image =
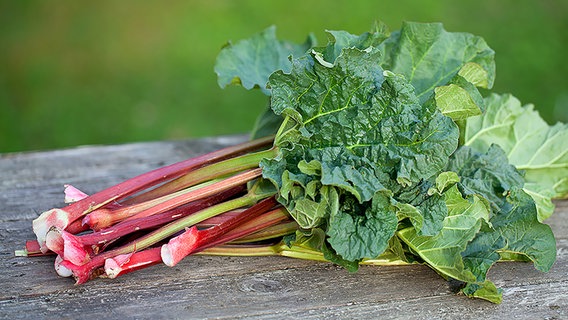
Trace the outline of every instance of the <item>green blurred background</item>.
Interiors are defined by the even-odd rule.
[[[549,123],[559,121],[568,122],[568,0],[528,0],[334,1],[196,1],[144,1],[124,0],[118,1],[0,1],[0,152],[53,149],[88,144],[112,144],[130,142],[190,138],[248,132],[266,103],[266,98],[258,91],[250,92],[237,87],[220,90],[213,69],[215,58],[223,44],[250,36],[270,25],[275,24],[280,38],[300,42],[312,31],[322,44],[326,42],[325,29],[341,29],[356,33],[367,31],[375,20],[381,19],[393,30],[398,29],[402,21],[443,22],[446,30],[469,32],[484,37],[497,54],[497,77],[494,92],[511,92],[525,103],[533,103]]]

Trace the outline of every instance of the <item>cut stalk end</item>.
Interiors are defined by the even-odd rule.
[[[197,246],[197,241],[200,234],[197,227],[193,226],[180,235],[171,239],[168,243],[163,245],[161,248],[161,257],[163,262],[168,266],[173,267],[178,263],[185,257],[195,250]]]
[[[74,264],[79,265],[85,264],[90,260],[90,256],[82,244],[77,237],[63,230],[59,230],[57,227],[52,227],[46,236],[46,245],[48,249],[56,253],[64,259]]]
[[[21,249],[23,250],[15,250],[14,253],[16,257],[27,257],[28,255],[28,251],[25,249]]]
[[[51,228],[55,227],[61,230],[63,230],[68,226],[69,222],[69,217],[67,212],[61,209],[52,209],[42,213],[39,217],[32,221],[32,225],[33,231],[36,236],[41,249],[42,253],[46,253],[49,249],[46,245],[46,237]]]

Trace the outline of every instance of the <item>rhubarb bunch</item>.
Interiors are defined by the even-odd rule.
[[[400,31],[391,32],[379,22],[368,32],[356,36],[344,31],[329,31],[329,43],[318,47],[313,36],[302,45],[276,39],[274,26],[250,38],[224,47],[217,58],[215,69],[221,86],[240,84],[248,89],[259,88],[269,97],[269,108],[258,118],[251,141],[151,171],[89,196],[67,187],[70,205],[45,212],[32,223],[38,241],[26,244],[28,255],[55,253],[56,272],[82,283],[97,276],[116,277],[160,262],[172,267],[190,254],[239,255],[276,255],[333,262],[355,272],[360,264],[390,265],[424,263],[444,277],[462,282],[462,293],[500,303],[502,291],[486,278],[489,268],[499,260],[532,261],[536,269],[548,272],[556,258],[555,240],[551,228],[542,221],[550,215],[551,198],[568,197],[567,154],[554,151],[567,149],[568,126],[561,124],[545,129],[546,134],[528,140],[516,137],[528,123],[523,115],[538,116],[496,95],[483,97],[480,89],[491,89],[495,75],[494,53],[482,38],[466,33],[445,32],[441,24],[404,23]],[[520,152],[519,143],[547,145],[537,159],[529,159]],[[527,186],[522,173],[509,160],[525,169],[535,169]],[[490,130],[509,126],[514,131],[491,135]],[[527,150],[535,150],[535,145],[522,145]],[[507,137],[515,138],[513,146],[507,143]]]

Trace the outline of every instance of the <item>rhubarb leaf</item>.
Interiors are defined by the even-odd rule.
[[[248,90],[257,87],[261,89],[266,95],[270,95],[270,91],[266,86],[270,74],[277,70],[289,71],[291,67],[289,58],[303,55],[307,50],[315,45],[316,41],[311,34],[304,44],[298,44],[287,41],[278,40],[276,36],[276,27],[272,26],[259,33],[254,35],[248,39],[242,40],[234,44],[229,43],[222,49],[218,55],[214,69],[218,77],[218,85],[223,88],[231,84],[239,84]]]
[[[342,198],[339,209],[330,218],[327,233],[329,237],[328,241],[337,254],[349,261],[356,261],[366,258],[375,258],[385,251],[388,246],[389,239],[393,236],[398,224],[398,220],[395,214],[395,208],[391,203],[391,199],[388,193],[377,192],[371,201],[361,204],[352,197],[348,196]]]
[[[323,66],[311,57],[296,59],[291,73],[275,72],[270,78],[270,84],[273,88],[272,107],[276,114],[283,114],[293,126],[284,121],[282,134],[276,136],[276,142],[281,144],[287,142],[301,145],[307,150],[316,150],[321,155],[318,160],[323,161],[325,152],[347,160],[348,166],[357,158],[369,161],[380,171],[393,175],[400,185],[410,185],[435,174],[446,165],[449,156],[457,147],[458,131],[452,120],[431,107],[419,105],[412,88],[401,76],[388,72],[383,72],[377,64],[381,54],[375,50],[344,49],[343,54],[337,58],[334,67]],[[324,180],[338,166],[322,164],[322,176]],[[340,186],[349,189],[357,182],[345,179]],[[378,185],[376,191],[367,194],[371,195],[383,187]],[[371,178],[381,179],[381,173]],[[360,200],[369,200],[368,195]]]
[[[481,37],[466,33],[455,33],[445,31],[441,23],[426,23],[404,22],[400,31],[394,32],[389,39],[381,47],[386,52],[384,68],[406,76],[416,89],[416,94],[422,103],[430,99],[436,87],[447,85],[456,74],[477,86],[490,89],[494,83],[495,73],[494,52]]]
[[[327,31],[329,40],[327,46],[314,48],[315,53],[314,57],[324,65],[327,63],[329,67],[334,64],[336,59],[341,53],[344,48],[355,48],[363,50],[369,47],[377,47],[390,36],[387,26],[384,23],[376,22],[371,31],[359,35],[355,35],[348,32],[340,30],[340,31],[333,30]]]
[[[257,118],[254,125],[250,135],[250,139],[253,140],[269,136],[276,134],[282,122],[283,118],[280,116],[275,114],[270,107],[267,107]]]
[[[523,178],[520,172],[513,166],[508,163],[506,155],[502,149],[497,145],[491,145],[486,153],[479,153],[466,146],[460,147],[452,156],[447,169],[457,173],[460,178],[459,186],[463,191],[465,195],[471,195],[476,194],[481,195],[490,202],[494,211],[498,211],[502,207],[504,200],[503,195],[510,191],[513,187],[522,188],[524,184]]]
[[[523,184],[523,178],[519,171],[507,162],[506,155],[498,145],[491,145],[486,153],[479,153],[468,147],[464,146],[457,150],[452,157],[448,168],[457,172],[460,180],[457,184],[466,195],[476,195],[481,196],[491,204],[491,217],[487,223],[483,223],[479,232],[462,253],[463,261],[466,269],[472,272],[476,277],[476,283],[467,285],[462,292],[466,294],[491,300],[498,296],[496,289],[493,285],[485,283],[487,272],[494,263],[500,259],[500,254],[519,259],[533,261],[536,269],[547,272],[556,258],[556,251],[555,240],[550,227],[538,221],[536,207],[533,199],[522,190]]]
[[[398,237],[415,253],[421,257],[428,265],[441,274],[446,277],[450,277],[465,282],[476,282],[477,278],[470,270],[466,269],[461,254],[465,249],[469,241],[473,239],[482,226],[482,221],[489,221],[490,210],[483,198],[476,195],[471,196],[464,199],[461,194],[456,184],[445,192],[445,200],[448,210],[448,216],[444,219],[442,230],[435,236],[420,236],[413,227],[406,228],[397,232]]]
[[[455,120],[463,120],[472,116],[481,115],[485,107],[483,98],[475,86],[460,75],[456,75],[447,85],[436,87],[434,91],[435,93],[435,101],[437,106],[443,114],[450,117]]]
[[[419,236],[434,236],[438,234],[443,226],[443,221],[447,215],[448,211],[446,206],[444,192],[459,182],[459,176],[454,172],[441,172],[435,179],[425,180],[413,188],[403,188],[402,191],[395,191],[393,203],[396,207],[399,220],[409,218]]]
[[[550,227],[538,221],[536,208],[531,197],[518,188],[514,187],[506,198],[502,208],[490,219],[489,224],[485,225],[478,234],[468,245],[466,249],[462,254],[465,267],[477,276],[477,283],[470,283],[461,291],[466,295],[480,298],[499,303],[500,291],[491,284],[487,286],[486,279],[487,273],[493,264],[503,257],[513,257],[518,261],[532,261],[536,269],[545,272],[549,271],[556,258],[556,244],[554,236]]]
[[[538,205],[539,220],[543,221],[553,213],[554,207],[551,201],[552,198],[568,198],[568,124],[558,124],[550,126],[541,118],[531,105],[522,106],[519,100],[510,95],[498,95],[494,94],[486,98],[487,111],[481,116],[473,117],[467,120],[465,130],[465,144],[480,152],[486,151],[493,142],[497,144],[506,152],[509,162],[525,173],[525,191],[530,194]]]
[[[493,263],[497,261],[499,252],[519,254],[523,255],[534,263],[536,269],[545,272],[549,270],[556,259],[556,244],[554,236],[550,227],[538,221],[534,200],[521,189],[513,187],[505,198],[502,206],[498,212],[489,219],[490,227],[484,228],[470,244],[463,255],[467,265],[478,274],[479,280],[483,280],[487,272]]]
[[[497,288],[493,282],[486,280],[481,283],[468,283],[465,288],[462,289],[461,292],[470,297],[483,299],[498,304],[502,303],[502,295],[503,289]]]
[[[433,175],[446,166],[449,156],[457,147],[458,131],[452,119],[442,115],[436,108],[419,105],[412,88],[401,76],[382,71],[378,64],[380,53],[374,49],[362,50],[348,48],[336,59],[333,67],[323,65],[311,55],[294,60],[291,73],[275,72],[270,78],[270,85],[273,89],[272,107],[276,114],[285,115],[285,120],[275,140],[280,149],[280,154],[277,158],[261,162],[264,177],[273,181],[280,191],[279,201],[284,204],[303,228],[314,228],[337,212],[337,196],[344,192],[351,194],[361,203],[368,201],[379,191],[394,189],[397,185],[409,186]],[[323,186],[338,188],[336,193],[331,192]]]

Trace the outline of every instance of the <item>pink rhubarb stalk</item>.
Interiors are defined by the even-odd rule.
[[[221,202],[242,192],[247,188],[243,185],[224,191],[205,199],[192,202],[175,208],[162,213],[140,218],[120,222],[107,228],[90,233],[84,234],[78,236],[80,242],[85,246],[92,245],[100,245],[114,240],[125,235],[130,234],[136,231],[145,230],[158,227],[194,213]]]
[[[33,230],[36,235],[40,247],[43,252],[49,250],[45,245],[45,238],[50,228],[54,226],[62,230],[66,229],[69,224],[86,214],[96,209],[158,184],[167,181],[177,178],[192,170],[236,155],[245,153],[268,146],[272,143],[272,137],[267,137],[226,148],[153,170],[130,179],[89,196],[75,202],[62,209],[57,208],[46,211],[33,221]]]
[[[217,162],[189,172],[177,178],[145,192],[125,200],[123,203],[128,204],[144,202],[169,195],[178,191],[219,177],[228,176],[235,173],[258,167],[260,161],[264,158],[274,156],[277,149],[271,147],[271,149],[253,153],[246,154],[241,156]]]
[[[169,266],[174,266],[186,256],[217,244],[216,241],[222,236],[240,225],[257,217],[278,204],[274,197],[270,197],[242,212],[241,214],[213,227],[203,230],[199,230],[194,226],[188,229],[180,235],[169,240],[168,244],[163,245],[161,251],[162,261]]]
[[[71,203],[76,202],[89,196],[85,193],[76,188],[71,185],[67,185],[64,185],[64,192],[65,196],[64,201],[66,203]]]
[[[249,237],[253,240],[258,240],[261,236],[264,239],[270,237],[259,234],[260,237],[253,237],[258,230],[270,229],[268,227],[277,225],[290,218],[287,212],[284,208],[278,208],[268,212],[241,225],[220,236],[209,243],[201,246],[199,250],[192,252],[197,253],[210,247],[237,239],[241,239],[244,235]],[[161,263],[162,261],[160,246],[108,259],[105,262],[105,271],[108,277],[115,278],[121,275],[137,270]],[[294,222],[290,223],[284,223],[282,228],[285,232],[272,233],[272,237],[279,236],[293,232],[298,225]],[[244,212],[239,212],[235,215],[232,211],[228,219],[223,219],[222,223],[241,215]],[[237,220],[232,220],[233,224]]]
[[[252,180],[261,176],[262,172],[262,168],[258,168],[249,170],[217,182],[192,191],[167,200],[146,210],[144,210],[124,220],[125,221],[132,220],[138,218],[146,217],[173,209],[179,206],[193,201],[200,200],[241,185],[247,181]]]
[[[160,247],[156,247],[128,254],[121,255],[111,258],[105,260],[104,269],[107,277],[112,279],[125,274],[151,266],[162,262],[160,253],[161,249]]]
[[[247,181],[251,180],[260,176],[260,168],[241,173],[209,186],[215,188],[211,190],[198,189],[194,191],[166,201],[144,211],[140,212],[140,218],[148,217],[157,214],[173,210],[192,201],[200,200],[206,197],[218,196],[230,193],[230,190],[241,186]],[[76,265],[82,265],[89,261],[91,256],[90,250],[87,249],[89,235],[84,237],[88,240],[84,243],[81,238],[56,227],[52,227],[46,236],[45,242],[48,249],[63,257],[64,260]],[[108,236],[106,240],[117,238],[111,234],[115,231],[111,230],[110,231],[102,232],[102,236]],[[93,238],[100,241],[101,232]],[[127,228],[122,230],[131,230]]]
[[[106,259],[112,258],[121,255],[130,253],[147,248],[159,242],[172,236],[185,229],[209,218],[225,212],[252,205],[259,200],[259,196],[251,193],[238,198],[232,199],[204,209],[198,212],[176,220],[136,239],[127,244],[109,251],[104,251],[92,256],[88,262],[84,264],[75,264],[66,258],[61,262],[61,266],[70,270],[75,278],[77,284],[83,283],[94,277],[98,276],[98,272],[94,272],[104,265]],[[76,261],[82,260],[80,256],[72,259]]]
[[[77,237],[63,230],[61,230],[55,227],[52,227],[46,236],[46,245],[49,249],[57,254],[64,260],[67,260],[74,264],[80,265],[87,263],[90,259],[91,254],[77,238]]]

